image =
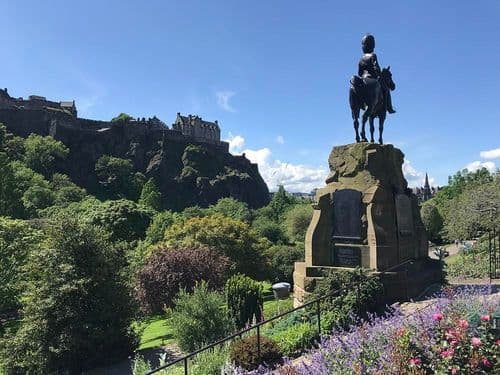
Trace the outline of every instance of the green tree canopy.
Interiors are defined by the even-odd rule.
[[[16,220],[0,217],[0,286],[0,312],[4,312],[15,309],[19,307],[19,298],[23,287],[21,284],[22,276],[22,269],[25,263],[27,257],[30,252],[38,252],[42,245],[43,239],[42,233],[38,230],[31,228],[26,221]]]
[[[161,194],[159,189],[154,180],[154,179],[150,178],[144,185],[142,189],[140,198],[139,203],[147,207],[149,207],[160,212],[162,204],[161,199]]]
[[[65,159],[69,153],[69,149],[61,142],[49,136],[43,137],[39,135],[31,134],[25,141],[24,146],[25,150],[24,159],[25,164],[36,172],[42,174],[45,178],[50,178],[57,168],[57,163]]]
[[[141,173],[135,173],[133,165],[130,160],[115,157],[107,155],[103,155],[96,163],[95,168],[99,182],[105,189],[105,191],[111,198],[126,198],[134,200],[138,198],[143,186],[145,178]]]
[[[285,225],[287,233],[290,239],[297,242],[304,242],[307,229],[311,221],[313,210],[311,204],[296,204],[290,209],[286,212],[285,217]]]
[[[214,205],[210,206],[207,210],[209,214],[221,214],[224,216],[245,222],[250,222],[252,215],[251,211],[246,203],[237,200],[233,198],[222,198]]]
[[[129,121],[133,119],[133,117],[128,114],[122,112],[117,116],[113,118],[112,118],[111,122],[124,122]]]
[[[133,311],[129,294],[120,276],[120,270],[123,265],[123,259],[119,253],[107,240],[104,233],[91,225],[79,222],[73,218],[67,217],[51,224],[48,231],[48,245],[37,252],[30,254],[27,265],[27,282],[23,299],[21,326],[15,334],[2,340],[1,345],[1,362],[5,373],[45,374],[52,373],[78,373],[82,371],[125,356],[131,352],[134,342],[130,329]]]
[[[442,241],[443,219],[433,199],[423,202],[421,209],[421,213],[422,221],[426,229],[428,234],[431,241],[437,243],[441,243]]]
[[[164,240],[169,245],[194,247],[203,245],[217,250],[228,257],[233,263],[232,271],[246,274],[252,277],[262,277],[261,271],[264,265],[262,251],[270,245],[267,240],[259,237],[246,223],[219,215],[212,215],[203,218],[195,217],[190,219],[183,223],[175,223],[166,229]]]

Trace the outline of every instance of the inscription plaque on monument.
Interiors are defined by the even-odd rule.
[[[333,247],[333,265],[339,267],[350,267],[355,268],[353,267],[361,266],[361,253],[359,248],[346,247],[338,246]]]
[[[333,196],[333,239],[350,240],[359,240],[361,237],[361,220],[362,212],[361,207],[361,192],[350,189],[343,189],[335,192]]]
[[[395,198],[396,210],[396,216],[398,228],[399,232],[401,236],[411,236],[413,233],[413,217],[411,200],[407,195],[403,194],[397,194]]]

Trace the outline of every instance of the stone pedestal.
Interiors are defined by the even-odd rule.
[[[296,263],[294,274],[294,306],[300,305],[305,295],[314,288],[316,280],[321,277],[322,269],[351,269],[358,266],[377,272],[391,269],[391,273],[384,276],[387,300],[394,300],[403,296],[410,298],[418,294],[428,284],[441,280],[441,266],[428,259],[428,242],[426,232],[422,222],[416,196],[412,194],[402,173],[403,153],[391,145],[379,145],[364,142],[334,147],[329,157],[330,173],[326,181],[327,185],[318,190],[312,219],[306,234],[305,243],[305,262]],[[428,267],[435,271],[428,273],[421,273],[423,266]],[[426,280],[421,280],[421,275],[426,274]]]

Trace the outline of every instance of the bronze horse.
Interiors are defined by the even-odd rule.
[[[394,90],[395,86],[389,66],[381,71],[379,79],[370,78],[363,80],[355,75],[352,80],[349,95],[349,99],[356,136],[356,142],[362,141],[367,142],[365,131],[365,125],[367,120],[369,120],[371,137],[370,142],[374,143],[374,118],[379,117],[379,143],[383,145],[383,127],[387,112],[386,96],[383,90]],[[362,122],[361,139],[358,131],[359,127],[359,118],[361,109],[365,109],[362,118]]]

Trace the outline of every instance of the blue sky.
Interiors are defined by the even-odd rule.
[[[357,71],[361,38],[366,31],[374,34],[377,41],[376,51],[382,66],[390,65],[397,87],[393,94],[394,105],[398,112],[386,121],[385,141],[401,148],[406,155],[405,172],[411,186],[420,185],[426,170],[435,184],[444,185],[449,175],[467,166],[472,169],[482,164],[492,169],[500,165],[500,110],[498,90],[500,86],[500,1],[403,1],[379,2],[375,9],[364,9],[360,2],[340,1],[59,1],[42,2],[26,0],[22,2],[4,2],[0,7],[1,87],[7,87],[12,96],[43,95],[52,100],[76,100],[81,117],[109,119],[122,112],[141,117],[157,116],[168,124],[172,123],[177,112],[197,114],[208,120],[219,120],[224,138],[230,140],[233,152],[244,152],[258,164],[271,190],[282,182],[289,190],[306,191],[324,184],[327,168],[327,157],[333,145],[352,143],[354,134],[347,98],[349,77]]]

